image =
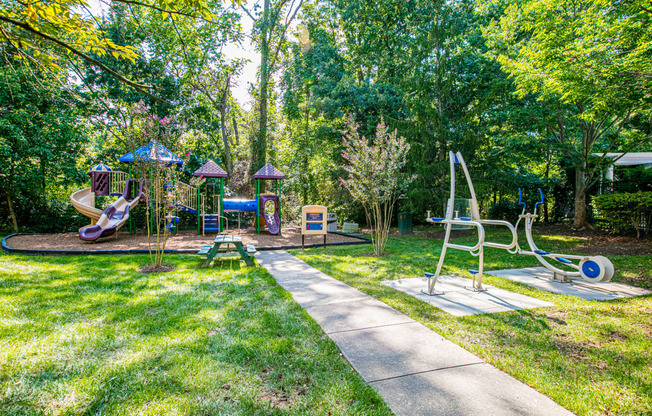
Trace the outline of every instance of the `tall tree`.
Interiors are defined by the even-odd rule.
[[[71,58],[76,58],[84,61],[154,99],[159,99],[151,91],[151,86],[129,79],[92,56],[93,53],[101,55],[111,55],[118,59],[127,59],[133,61],[138,56],[132,45],[119,45],[106,36],[104,31],[99,28],[98,21],[89,10],[87,2],[83,0],[71,0],[57,1],[39,0],[31,1],[27,4],[18,0],[6,0],[0,7],[0,38],[18,51],[16,58],[26,60],[51,70],[60,70],[68,65]],[[157,10],[163,13],[195,17],[210,20],[213,16],[205,0],[174,0],[152,1],[110,0],[114,3],[128,5],[130,10],[140,7]]]
[[[526,0],[509,5],[502,16],[487,27],[485,36],[491,48],[491,54],[514,79],[520,97],[534,92],[544,99],[555,99],[574,106],[574,111],[567,117],[574,117],[580,125],[580,135],[574,137],[566,134],[564,122],[553,132],[559,144],[575,163],[575,207],[574,226],[580,228],[587,225],[587,207],[586,192],[590,185],[598,179],[599,170],[614,162],[603,157],[591,167],[590,159],[593,152],[629,151],[652,139],[648,134],[639,135],[633,140],[626,141],[622,131],[631,126],[632,120],[642,118],[649,120],[652,110],[652,74],[649,70],[652,34],[649,29],[652,15],[640,2],[622,3],[599,0],[569,1],[564,0]]]
[[[182,87],[185,100],[184,106],[202,103],[210,105],[219,115],[214,125],[219,125],[218,129],[223,151],[223,158],[226,163],[227,172],[231,172],[233,167],[230,142],[227,131],[227,126],[229,119],[229,110],[236,102],[229,100],[232,78],[239,73],[243,65],[243,61],[239,59],[228,61],[223,53],[223,49],[228,43],[241,42],[243,35],[240,29],[238,14],[231,8],[222,8],[220,2],[209,1],[214,17],[210,22],[196,19],[166,15],[150,11],[144,17],[146,30],[151,47],[156,54],[162,57],[172,69]]]
[[[259,110],[258,131],[255,136],[252,152],[252,161],[251,168],[253,173],[265,164],[268,147],[268,106],[270,82],[271,77],[278,68],[280,54],[287,45],[288,29],[302,6],[304,0],[275,0],[263,0],[262,11],[256,12],[260,5],[254,4],[252,11],[243,6],[243,10],[254,21],[254,36],[260,55],[259,80],[258,90]]]

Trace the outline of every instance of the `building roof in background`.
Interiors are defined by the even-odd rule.
[[[267,163],[252,176],[253,179],[286,179],[285,175],[280,171],[269,163]]]
[[[212,161],[208,161],[207,163],[202,166],[192,174],[195,176],[210,178],[224,178],[228,177],[227,172],[223,169],[216,163]]]
[[[120,157],[119,161],[126,163],[131,163],[137,161],[155,161],[165,163],[175,163],[179,165],[183,165],[183,160],[176,156],[168,149],[157,141],[151,141],[148,145],[140,147],[134,151],[126,154]]]
[[[652,152],[631,152],[623,154],[625,156],[619,157],[624,153],[606,153],[606,157],[613,159],[620,157],[614,164],[614,165],[619,166],[628,166],[645,165],[646,168],[652,168]],[[602,157],[604,153],[593,153],[593,156]]]

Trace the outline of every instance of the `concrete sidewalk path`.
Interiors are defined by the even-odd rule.
[[[572,414],[545,396],[442,337],[428,328],[381,302],[323,273],[284,251],[266,251],[256,253],[256,258],[313,318],[336,343],[346,358],[365,381],[376,389],[397,416],[510,415],[568,415]]]

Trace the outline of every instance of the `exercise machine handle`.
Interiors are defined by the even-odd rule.
[[[535,213],[536,211],[538,206],[542,204],[544,204],[544,198],[543,193],[541,189],[542,188],[537,189],[539,190],[540,198],[541,200],[535,204]]]
[[[520,187],[518,189],[519,196],[518,205],[522,205],[523,207],[524,212],[526,208],[526,203],[522,202],[522,191]]]

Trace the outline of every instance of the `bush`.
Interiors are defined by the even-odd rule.
[[[620,233],[633,227],[636,231],[637,238],[640,238],[640,229],[643,228],[647,234],[650,228],[650,223],[652,220],[652,192],[639,192],[635,193],[613,193],[600,195],[593,198],[593,205],[596,212],[596,218],[602,221],[600,226],[610,233]]]
[[[522,207],[515,202],[510,201],[506,200],[501,200],[496,204],[492,204],[489,210],[489,218],[494,219],[507,221],[512,223],[512,224],[516,222],[522,212]]]

